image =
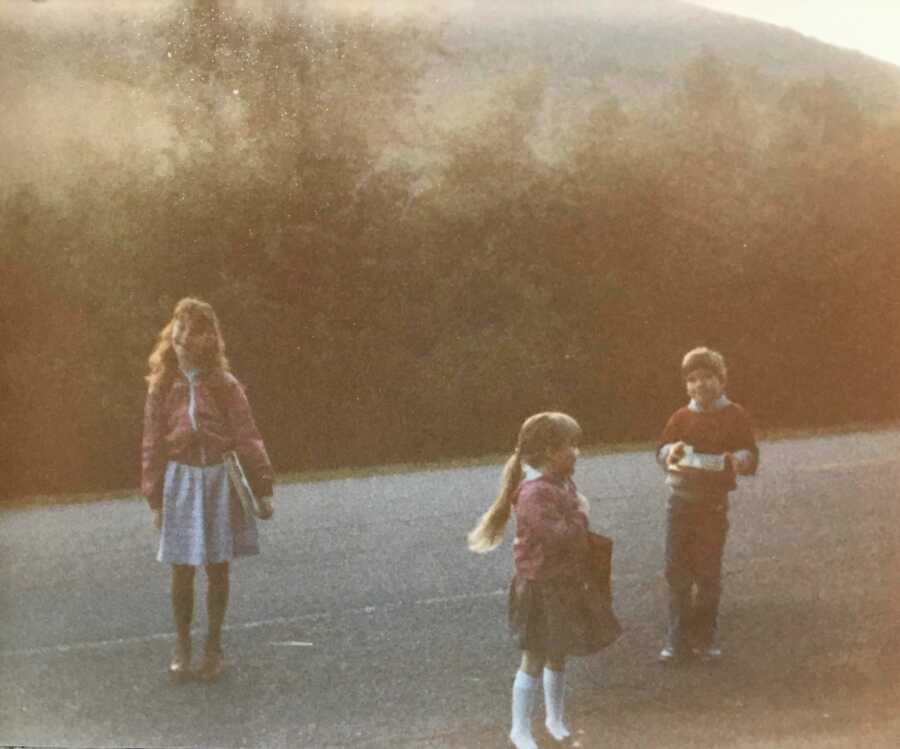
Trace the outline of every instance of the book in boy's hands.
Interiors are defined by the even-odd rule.
[[[676,470],[688,469],[713,472],[720,472],[726,469],[725,455],[721,454],[698,453],[694,451],[692,446],[686,445],[684,449],[684,453],[673,468]]]

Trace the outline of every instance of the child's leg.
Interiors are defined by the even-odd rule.
[[[712,512],[702,518],[698,526],[696,571],[697,587],[694,628],[696,645],[699,650],[705,650],[714,645],[716,638],[716,630],[721,591],[721,577],[723,553],[728,529],[727,513],[724,508],[720,511]]]
[[[565,739],[571,735],[565,723],[564,716],[565,686],[565,656],[554,658],[548,658],[543,673],[543,683],[546,715],[545,720],[546,727],[551,736],[558,741]]]
[[[191,629],[194,599],[194,582],[195,568],[190,565],[180,565],[172,564],[171,595],[174,619],[177,632],[179,654],[189,656],[191,645]]]
[[[540,677],[544,668],[546,660],[544,654],[536,651],[523,651],[520,670],[526,673],[531,677],[536,678]]]
[[[207,649],[218,652],[222,651],[221,642],[221,631],[227,606],[229,594],[229,562],[215,564],[207,565],[208,589],[207,603],[208,615],[208,628]]]
[[[177,642],[175,654],[169,666],[169,675],[176,683],[180,683],[191,677],[191,627],[193,611],[194,591],[193,585],[195,568],[189,565],[172,565],[171,596],[174,617],[177,633]]]
[[[674,655],[689,648],[689,629],[692,610],[692,595],[693,577],[690,552],[692,532],[691,523],[691,513],[680,511],[670,506],[667,513],[666,556],[665,575],[669,588],[669,618],[666,648],[671,648]]]
[[[197,675],[200,679],[211,682],[217,680],[221,675],[224,669],[224,659],[221,642],[221,631],[228,602],[229,588],[229,566],[227,562],[212,564],[206,566],[208,582],[207,602],[208,616],[208,633],[203,665]]]
[[[540,675],[543,669],[545,659],[542,654],[531,651],[524,651],[520,668],[517,673],[513,683],[512,694],[512,725],[510,735],[510,740],[517,749],[538,749],[532,734],[531,723],[540,683]]]

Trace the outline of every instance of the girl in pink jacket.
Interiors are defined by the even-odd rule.
[[[142,491],[150,506],[155,527],[161,531],[157,559],[172,566],[172,602],[178,641],[168,672],[177,684],[195,675],[206,682],[218,679],[224,667],[221,633],[229,592],[229,560],[259,553],[256,524],[253,516],[242,513],[232,491],[223,458],[225,452],[236,450],[262,507],[260,517],[271,517],[272,467],[241,384],[230,372],[217,317],[211,305],[189,297],[177,303],[172,319],[162,330],[149,360],[148,390],[145,405],[142,450]],[[203,664],[196,673],[191,670],[191,626],[193,611],[195,569],[204,565],[208,582],[208,633]]]
[[[513,551],[515,571],[509,590],[509,623],[514,639],[524,654],[512,688],[512,724],[510,739],[517,749],[537,749],[530,720],[542,681],[545,706],[545,726],[551,740],[563,744],[572,738],[564,719],[564,672],[566,656],[593,654],[611,643],[621,631],[607,600],[599,591],[589,569],[588,504],[572,482],[581,434],[580,426],[570,415],[550,412],[530,416],[521,427],[516,448],[505,467],[498,497],[468,537],[470,550],[486,553],[500,544],[508,518],[515,511],[516,529]]]

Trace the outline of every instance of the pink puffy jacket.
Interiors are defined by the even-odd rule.
[[[223,453],[235,448],[257,496],[272,496],[273,470],[262,438],[257,428],[243,386],[230,372],[211,370],[200,374],[195,385],[195,416],[198,429],[193,429],[189,413],[190,383],[180,371],[168,382],[149,389],[146,397],[142,446],[142,471],[141,490],[153,510],[161,507],[164,476],[168,461],[197,465],[214,465],[222,462]]]

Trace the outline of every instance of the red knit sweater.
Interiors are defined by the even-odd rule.
[[[753,473],[758,459],[758,452],[749,417],[744,409],[737,404],[730,402],[721,409],[710,411],[695,411],[686,406],[679,409],[671,416],[664,429],[657,451],[664,445],[682,441],[692,446],[695,452],[717,454],[747,450],[753,456]],[[670,475],[669,484],[676,492],[694,494],[723,494],[736,488],[735,474],[730,470],[719,472],[709,472],[693,471],[689,473]]]

